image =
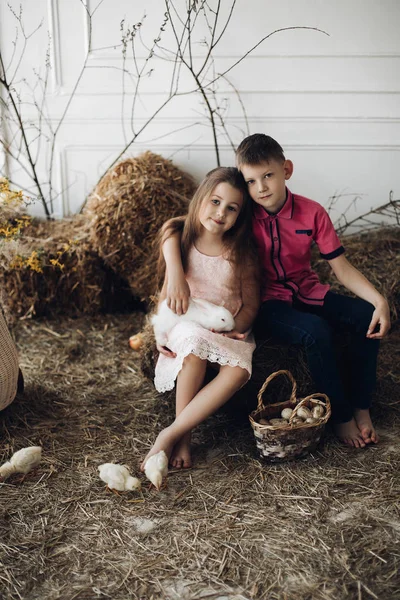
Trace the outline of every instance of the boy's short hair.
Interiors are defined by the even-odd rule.
[[[282,148],[278,142],[268,135],[262,134],[254,134],[245,138],[239,145],[236,151],[236,158],[237,166],[239,169],[244,165],[255,165],[264,162],[269,162],[270,160],[285,161],[285,156]]]

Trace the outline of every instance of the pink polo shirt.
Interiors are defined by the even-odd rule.
[[[261,282],[261,301],[275,299],[291,302],[295,297],[302,302],[314,305],[322,305],[326,294],[330,286],[321,284],[310,264],[312,242],[317,244],[322,257],[330,261],[345,252],[335,231],[329,215],[323,207],[315,201],[292,193],[287,188],[287,199],[279,213],[270,216],[260,204],[253,203],[253,230],[262,267]]]

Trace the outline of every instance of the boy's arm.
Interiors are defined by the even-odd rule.
[[[235,330],[233,331],[222,335],[235,339],[242,339],[246,337],[244,333],[248,331],[252,325],[257,315],[260,304],[260,289],[258,279],[258,270],[256,266],[249,265],[244,271],[245,273],[242,280],[241,291],[243,302],[242,308],[236,316],[235,319]]]
[[[186,313],[188,307],[190,295],[190,289],[186,279],[182,264],[180,245],[180,233],[175,233],[165,240],[162,246],[162,250],[166,265],[166,270],[168,277],[165,295],[169,308],[174,312],[179,315]]]
[[[367,338],[376,339],[381,339],[386,335],[390,328],[390,312],[388,304],[386,300],[376,289],[361,272],[348,262],[343,254],[329,261],[331,267],[339,282],[349,290],[361,298],[372,304],[375,308],[366,336]],[[381,326],[378,332],[373,333],[377,325]]]

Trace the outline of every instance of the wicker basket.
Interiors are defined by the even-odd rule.
[[[280,370],[270,375],[265,381],[258,394],[258,407],[248,416],[255,435],[257,447],[260,452],[261,457],[278,462],[303,457],[308,453],[316,448],[325,426],[331,414],[331,408],[329,399],[325,394],[315,393],[300,400],[296,399],[297,385],[291,373],[286,370]],[[280,375],[285,375],[290,381],[293,387],[288,401],[264,405],[263,400],[263,394],[271,381]],[[297,413],[298,409],[302,406],[312,409],[315,405],[323,405],[325,413],[316,423],[302,423],[296,424],[292,422]],[[292,408],[293,412],[287,425],[270,425],[260,424],[258,420],[281,417],[281,411],[285,408]]]
[[[17,393],[19,374],[19,367],[17,350],[7,326],[2,308],[0,306],[0,411],[7,407],[14,399]]]

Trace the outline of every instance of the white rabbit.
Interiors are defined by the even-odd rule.
[[[210,330],[212,329],[218,332],[231,331],[235,328],[235,322],[231,313],[225,308],[214,304],[203,299],[194,298],[190,298],[189,303],[189,308],[185,314],[178,315],[171,310],[167,305],[166,299],[161,303],[156,314],[152,316],[151,321],[154,328],[155,337],[158,344],[164,346],[167,342],[167,334],[175,325],[181,321],[191,321],[197,323],[203,327]]]

